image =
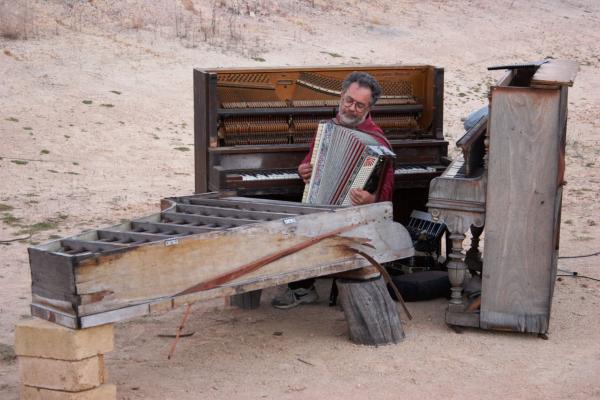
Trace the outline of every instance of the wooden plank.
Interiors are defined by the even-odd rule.
[[[431,128],[436,139],[444,140],[443,127],[443,115],[444,93],[444,68],[434,68],[434,78],[433,87],[434,91],[433,102],[433,119]],[[447,156],[447,149],[443,156]]]
[[[171,236],[163,234],[149,233],[133,232],[129,232],[106,230],[98,230],[97,232],[99,240],[100,239],[120,241],[123,241],[123,243],[131,242],[148,241],[156,241],[170,238]]]
[[[28,249],[31,273],[31,282],[32,292],[34,295],[38,294],[51,299],[71,302],[76,304],[77,300],[75,282],[75,278],[73,270],[74,266],[72,260],[58,254],[34,247]],[[60,249],[60,244],[56,241],[51,249],[56,250]]]
[[[486,229],[481,314],[481,327],[487,329],[506,329],[524,332],[546,332],[549,315],[551,286],[548,279],[551,272],[557,183],[559,130],[558,121],[559,91],[511,87],[493,87],[492,94],[490,128],[490,149],[486,213]]]
[[[322,212],[332,208],[315,207],[306,205],[298,205],[298,203],[281,204],[265,203],[258,201],[238,200],[220,199],[191,198],[182,201],[185,203],[218,207],[225,207],[243,210],[257,211],[278,212],[299,215],[303,215],[316,212]],[[285,203],[280,201],[277,203]]]
[[[209,109],[208,98],[209,85],[208,82],[208,73],[195,69],[194,68],[193,75],[194,107],[194,160],[195,192],[200,193],[208,191],[207,175],[208,163],[207,157],[208,133],[209,126],[208,117],[209,112],[214,111]]]
[[[560,232],[562,208],[562,204],[563,188],[565,183],[564,179],[565,169],[565,150],[566,144],[567,122],[568,86],[562,86],[560,90],[560,111],[558,125],[559,123],[560,134],[557,157],[559,166],[558,168],[556,202],[555,206],[554,219],[553,249],[551,267],[550,282],[548,282],[551,289],[549,295],[548,301],[550,305],[549,312],[551,311],[552,300],[554,291],[557,273],[557,262],[559,253],[560,239]]]
[[[341,209],[334,212],[294,217],[288,221],[280,220],[235,228],[230,230],[184,237],[169,245],[161,243],[149,243],[134,249],[126,249],[80,261],[76,271],[77,292],[82,296],[82,304],[78,309],[82,316],[171,296],[199,283],[221,276],[241,266],[279,250],[285,249],[316,235],[349,225],[367,223],[339,237],[327,239],[320,243],[267,265],[226,285],[233,285],[266,279],[270,276],[310,269],[318,266],[354,258],[353,253],[344,247],[357,243],[349,237],[370,238],[375,249],[365,249],[379,261],[383,262],[412,254],[412,242],[406,230],[400,225],[391,222],[392,212],[390,203],[379,203],[371,205]]]
[[[565,85],[572,86],[579,68],[577,61],[565,60],[550,60],[550,61],[541,65],[533,76],[531,83],[532,86],[539,85],[547,85],[551,86],[560,85]]]
[[[78,296],[76,296],[72,299],[65,299],[67,300],[53,298],[48,296],[41,292],[37,293],[32,293],[32,304],[36,304],[41,306],[48,307],[52,309],[66,314],[76,316],[76,306],[80,301]]]
[[[338,209],[343,208],[342,206],[330,205],[307,204],[303,203],[299,203],[295,201],[290,201],[276,200],[265,198],[253,198],[232,196],[223,199],[229,201],[243,201],[250,205],[257,204],[263,204],[271,206],[298,207],[304,209],[314,210],[318,210],[321,212],[326,211],[330,211]]]
[[[31,304],[31,315],[69,328],[76,329],[80,328],[79,321],[74,315],[70,315],[51,308],[42,305],[36,304]]]
[[[94,315],[84,316],[79,318],[79,324],[82,329],[90,328],[91,327],[125,320],[139,316],[146,315],[150,312],[149,304],[134,305],[136,306],[126,307],[121,309],[113,310]]]
[[[227,228],[231,227],[257,223],[259,221],[239,218],[228,218],[207,216],[203,216],[192,214],[169,212],[164,212],[163,217],[165,220],[175,222],[181,224],[181,222],[186,222],[191,224],[212,225],[223,228]]]
[[[130,246],[129,244],[119,243],[111,243],[93,240],[64,239],[60,241],[64,247],[68,249],[72,250],[76,252],[102,252],[104,251],[122,248]]]
[[[132,229],[136,230],[141,229],[145,230],[149,232],[160,232],[166,234],[172,234],[169,236],[173,236],[172,233],[188,235],[187,234],[203,233],[222,229],[215,227],[203,227],[197,226],[183,225],[171,223],[159,223],[136,221],[131,222]]]
[[[357,263],[353,259],[318,266],[314,268],[275,275],[247,282],[243,282],[228,286],[224,286],[205,291],[176,297],[160,298],[147,303],[129,306],[114,310],[92,314],[81,317],[81,326],[86,328],[99,325],[118,322],[133,318],[151,314],[163,312],[178,308],[183,305],[216,298],[241,294],[285,284],[312,277],[328,275],[357,268]]]
[[[202,215],[221,217],[229,218],[244,219],[266,221],[293,216],[296,214],[287,213],[264,211],[259,211],[241,210],[233,208],[208,206],[202,205],[189,205],[179,204],[177,207],[177,211],[187,213],[192,213]]]
[[[318,116],[322,119],[332,118],[337,113],[338,107],[317,106],[319,107],[296,107],[274,108],[243,108],[239,109],[231,108],[219,108],[217,111],[218,115],[224,118],[232,117],[257,116],[275,116],[282,115],[286,116],[293,115],[311,115]],[[375,105],[372,110],[373,114],[379,113],[392,113],[413,114],[422,112],[424,108],[422,104],[406,104],[402,105]]]

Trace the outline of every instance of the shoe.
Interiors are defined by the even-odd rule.
[[[303,288],[293,289],[288,288],[281,294],[273,299],[271,303],[273,307],[280,309],[287,309],[295,307],[301,304],[307,304],[316,302],[318,299],[318,295],[314,286],[313,286],[308,289]]]

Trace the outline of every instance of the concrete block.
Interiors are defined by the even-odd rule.
[[[112,324],[108,324],[81,330],[74,330],[37,318],[17,324],[15,332],[15,353],[19,356],[24,356],[48,358],[63,360],[80,360],[112,351],[114,347],[114,333]]]
[[[69,392],[52,390],[26,386],[22,386],[21,389],[20,399],[23,400],[116,400],[116,386],[112,384],[105,384],[101,386],[90,390],[75,392]]]
[[[23,385],[41,388],[48,389],[72,392],[78,392],[98,387],[104,383],[106,378],[103,356],[99,355],[82,360],[74,361],[57,360],[51,359],[19,356],[20,381]]]

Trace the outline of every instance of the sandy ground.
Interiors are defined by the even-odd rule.
[[[444,129],[451,146],[462,133],[460,118],[485,103],[488,85],[500,76],[485,69],[492,64],[537,60],[546,56],[578,60],[581,68],[569,96],[567,163],[560,255],[588,254],[599,250],[600,126],[600,3],[594,0],[498,1],[397,1],[347,2],[251,0],[126,2],[106,1],[22,1],[0,1],[0,94],[0,240],[9,240],[32,230],[31,244],[158,211],[159,198],[193,192],[193,151],[192,68],[201,67],[422,63],[446,68]],[[581,399],[600,398],[600,282],[567,276],[556,283],[549,341],[525,335],[468,330],[458,335],[444,325],[445,300],[409,304],[415,320],[404,322],[407,339],[400,345],[371,348],[350,344],[341,309],[326,307],[326,302],[282,312],[267,305],[275,290],[266,291],[261,308],[249,312],[224,307],[221,300],[196,305],[188,326],[196,334],[180,341],[174,360],[165,359],[171,342],[156,335],[175,331],[183,310],[116,325],[116,350],[106,358],[111,382],[118,384],[118,399],[246,399],[267,398],[398,399],[454,398]],[[15,323],[29,316],[30,282],[26,241],[0,245],[0,399],[18,399],[18,368],[11,355]],[[600,279],[600,257],[560,260],[559,267]],[[319,288],[322,299],[328,296],[326,280]],[[7,26],[13,11],[18,13],[15,27]]]

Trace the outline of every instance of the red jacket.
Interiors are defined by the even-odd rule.
[[[391,150],[391,146],[387,139],[385,138],[382,130],[378,125],[374,123],[369,114],[363,122],[356,126],[354,129],[370,134],[381,144],[385,146]],[[388,201],[392,201],[394,178],[394,172],[391,164],[389,165],[384,175],[384,179],[381,186],[378,194],[376,198],[376,202]],[[301,164],[305,164],[310,163],[312,156],[314,145],[314,137],[308,153],[301,162]],[[339,123],[337,117],[332,120],[336,123]]]

